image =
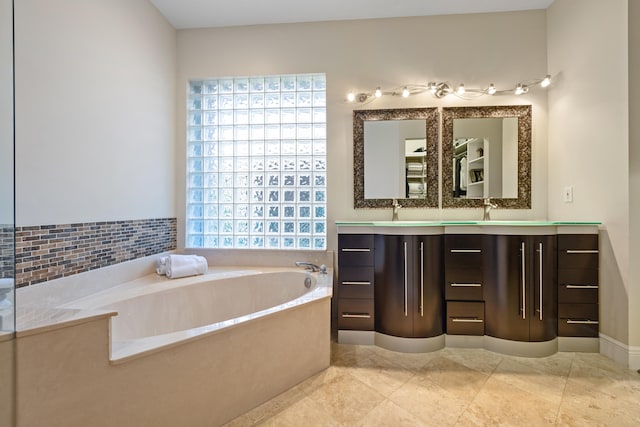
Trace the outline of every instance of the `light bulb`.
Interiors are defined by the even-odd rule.
[[[377,87],[376,91],[375,89],[375,96],[376,98],[380,98],[382,95],[382,93],[380,87]]]
[[[487,93],[490,95],[494,95],[496,93],[496,89],[493,83],[492,82],[489,86],[488,90],[487,88]]]
[[[544,79],[540,82],[540,86],[544,88],[550,85],[551,81],[551,77],[550,75],[546,75]]]
[[[464,84],[461,83],[458,87],[457,90],[457,94],[460,95],[464,94],[465,92]]]
[[[349,92],[347,96],[347,100],[350,102],[354,102],[355,98],[355,94],[353,92]]]
[[[406,98],[410,96],[410,93],[407,87],[404,87],[402,92],[402,96]]]
[[[517,95],[520,95],[524,93],[524,89],[522,85],[523,84],[518,84],[514,92],[516,96]]]

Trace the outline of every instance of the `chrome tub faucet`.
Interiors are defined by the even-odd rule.
[[[302,267],[306,269],[307,270],[314,272],[319,272],[322,274],[327,274],[327,268],[324,264],[320,266],[317,265],[310,262],[300,261],[298,261],[294,264],[298,267]]]

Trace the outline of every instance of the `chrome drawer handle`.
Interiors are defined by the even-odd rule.
[[[372,250],[369,248],[344,248],[340,250],[343,252],[369,252]]]
[[[569,254],[597,254],[600,252],[597,250],[566,250],[566,253]]]
[[[451,249],[450,252],[453,253],[481,253],[481,249]]]
[[[462,318],[452,318],[452,322],[465,323],[483,323],[483,319],[479,319],[475,318],[474,319]]]
[[[565,285],[567,289],[599,289],[599,286],[597,285],[578,285],[568,284],[566,285]]]
[[[569,319],[565,322],[568,324],[582,324],[595,325],[600,323],[598,321],[586,320],[575,320]]]
[[[341,315],[344,318],[358,318],[367,319],[371,318],[371,316],[370,314],[366,314],[346,313]]]
[[[369,281],[344,281],[343,280],[342,285],[371,285],[371,282]]]
[[[450,286],[453,287],[482,287],[482,284],[478,283],[451,283]]]

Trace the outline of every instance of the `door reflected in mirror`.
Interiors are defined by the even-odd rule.
[[[426,124],[424,120],[392,120],[388,121],[365,121],[364,126],[364,161],[365,199],[397,199],[426,197]]]
[[[409,108],[407,109],[363,110],[354,110],[354,208],[391,208],[393,199],[400,199],[402,207],[438,207],[438,113],[436,108]]]

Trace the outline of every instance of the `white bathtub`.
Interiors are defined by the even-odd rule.
[[[65,308],[80,310],[96,309],[117,312],[117,316],[111,318],[111,361],[117,363],[209,334],[217,333],[226,328],[235,327],[281,311],[295,308],[315,300],[331,296],[331,276],[310,273],[301,269],[281,268],[219,268],[211,268],[206,275],[171,280],[163,277],[148,277],[66,305]],[[309,288],[305,284],[305,279],[309,279]]]
[[[259,267],[211,268],[206,275],[172,280],[152,274],[52,308],[63,327],[40,326],[40,331],[24,330],[18,334],[19,360],[31,369],[19,381],[30,396],[22,401],[45,401],[38,412],[19,407],[26,425],[83,425],[101,419],[104,425],[213,426],[226,422],[282,392],[328,366],[330,350],[330,300],[332,292],[332,270],[327,275],[311,274],[300,269]],[[46,390],[52,390],[65,399],[51,399]],[[42,357],[42,352],[52,348],[59,352]],[[305,287],[305,279],[310,279],[310,288]]]

